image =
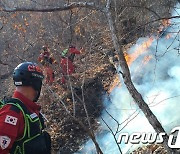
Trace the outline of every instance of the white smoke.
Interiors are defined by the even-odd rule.
[[[171,26],[166,30],[166,34],[160,38],[154,40],[151,46],[140,56],[131,65],[130,69],[135,86],[142,95],[143,97],[165,129],[168,132],[174,127],[179,125],[180,119],[180,110],[179,106],[180,94],[180,58],[179,56],[180,40],[179,29],[180,31],[179,19],[171,19]],[[120,123],[125,122],[120,126],[119,130],[125,126],[128,121],[124,121],[129,118],[133,120],[128,123],[128,125],[120,132],[126,132],[130,133],[137,132],[154,132],[152,127],[147,120],[142,112],[138,108],[131,97],[124,85],[119,88],[115,88],[112,92],[110,96],[111,102],[105,96],[104,103],[109,114],[104,110],[102,114],[102,118],[104,119],[114,132],[115,132],[117,128],[117,123],[108,115],[110,114]],[[100,118],[102,132],[97,135],[97,140],[104,154],[119,154],[118,148],[116,144],[112,135],[107,127]],[[90,139],[84,146],[83,144],[83,149],[78,153],[84,153],[92,154],[96,153],[94,145]],[[137,47],[150,38],[140,38],[137,42],[129,51],[130,54],[135,51]],[[130,145],[120,144],[121,149],[122,147],[123,154],[127,152],[130,148],[134,149],[136,145]],[[153,56],[145,66],[142,62],[146,56]],[[180,15],[180,9],[176,9],[172,14],[173,16]],[[169,33],[171,37],[168,40],[165,36]],[[176,8],[180,8],[179,3]],[[141,112],[138,114],[139,110]]]

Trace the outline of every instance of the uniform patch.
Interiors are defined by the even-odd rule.
[[[39,116],[35,113],[33,113],[29,116],[33,119],[37,117]]]
[[[12,116],[6,115],[5,122],[6,123],[13,125],[16,125],[17,123],[18,118],[17,120],[17,118]]]
[[[6,149],[9,145],[11,141],[11,139],[9,137],[5,136],[0,136],[0,146],[2,149]]]

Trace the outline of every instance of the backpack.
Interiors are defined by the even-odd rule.
[[[0,109],[4,106],[8,104],[10,104],[14,107],[13,110],[13,111],[17,112],[21,111],[23,113],[25,124],[24,133],[22,137],[14,142],[13,146],[10,152],[10,154],[45,154],[43,153],[50,154],[51,152],[51,140],[49,134],[45,131],[43,131],[44,127],[44,122],[43,118],[41,114],[40,114],[39,118],[35,113],[31,113],[26,107],[19,99],[11,98],[9,99],[5,99],[2,101],[0,101]]]

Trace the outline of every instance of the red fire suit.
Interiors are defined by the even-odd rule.
[[[49,84],[47,83],[52,84],[54,81],[54,73],[53,69],[49,66],[44,66],[43,70],[44,68],[44,74],[46,74],[46,83]]]
[[[76,54],[80,54],[80,51],[75,48],[69,48],[69,51],[68,51],[70,55],[71,56],[63,57],[61,59],[60,64],[62,71],[63,76],[61,80],[61,81],[64,85],[65,81],[65,76],[71,75],[71,74],[75,72],[75,65],[73,63],[73,59],[70,58],[70,57],[75,55]]]
[[[14,141],[22,137],[24,132],[24,125],[25,127],[24,117],[22,112],[17,113],[17,111],[13,110],[13,105],[10,105],[8,104],[4,106],[3,107],[0,111],[0,154],[8,154],[13,145]],[[14,98],[16,98],[22,101],[29,111],[33,113],[33,112],[37,114],[39,117],[40,107],[40,106],[30,100],[20,93],[16,91],[15,90],[13,97]]]
[[[80,51],[75,48],[69,48],[69,52],[72,54],[80,54]]]
[[[41,64],[44,66],[43,71],[44,69],[44,73],[46,76],[46,83],[52,84],[54,80],[54,72],[51,66],[51,64],[56,63],[55,59],[52,57],[51,57],[50,53],[51,52],[45,51],[43,53],[42,52],[38,58],[38,61],[42,63]]]

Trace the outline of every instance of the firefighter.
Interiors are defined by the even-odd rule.
[[[63,50],[61,54],[61,59],[60,64],[62,71],[63,77],[62,75],[61,83],[64,84],[65,84],[67,77],[68,76],[75,72],[75,66],[73,62],[74,60],[74,58],[76,54],[80,54],[80,51],[75,48],[75,46],[71,46],[71,44],[68,49]]]
[[[56,63],[56,61],[52,56],[50,53],[49,49],[45,46],[42,47],[43,50],[39,57],[38,56],[38,60],[43,66],[44,73],[46,76],[46,83],[50,85],[53,83],[54,79],[55,75],[54,77],[54,72],[51,66],[52,66],[52,64]]]
[[[42,71],[36,63],[29,62],[25,62],[20,64],[14,69],[13,78],[16,88],[12,98],[3,101],[4,105],[0,110],[0,154],[46,154],[50,154],[51,148],[51,142],[49,134],[43,130],[44,128],[44,123],[43,118],[40,112],[40,106],[36,103],[40,95],[42,83],[44,77]]]

